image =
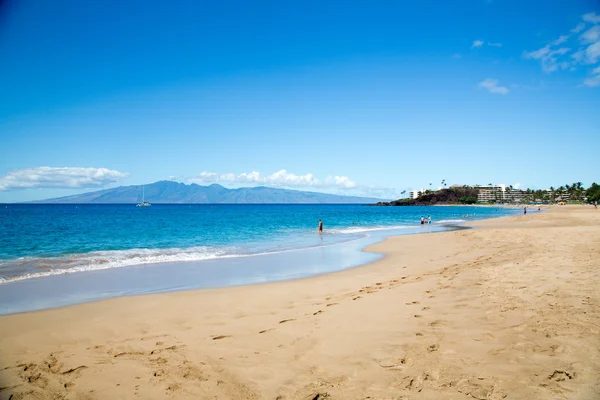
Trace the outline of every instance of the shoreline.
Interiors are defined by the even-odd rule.
[[[121,208],[115,210],[98,206],[94,212],[82,212],[72,209],[57,224],[64,235],[52,241],[54,231],[46,231],[35,246],[23,239],[39,234],[30,209],[20,210],[7,214],[8,218],[0,229],[9,239],[0,250],[0,282],[28,279],[31,276],[44,276],[164,262],[195,261],[225,257],[270,253],[282,250],[317,246],[326,243],[346,241],[350,235],[355,237],[363,235],[364,227],[379,229],[403,228],[418,229],[418,216],[410,215],[420,211],[385,210],[364,212],[365,207],[348,206],[349,214],[343,214],[344,208],[303,207],[303,213],[299,218],[293,208],[268,207],[245,222],[232,219],[231,215],[238,215],[243,208],[234,208],[228,211],[229,217],[223,221],[223,233],[215,236],[199,228],[198,224],[190,224],[183,216],[190,214],[204,218],[215,218],[214,211],[179,209],[174,212],[162,210],[149,216]],[[334,234],[323,235],[321,241],[313,232],[317,229],[306,222],[315,216],[309,213],[325,213],[326,232]],[[432,208],[421,212],[432,212],[434,220],[446,220],[461,215],[463,209],[450,207],[446,210]],[[107,216],[115,211],[124,221],[131,217],[137,230],[121,225],[114,227],[107,223]],[[168,234],[151,234],[162,230],[155,224],[168,219]],[[265,225],[261,218],[269,219],[274,214],[281,218],[275,226]],[[13,228],[19,224],[20,212],[27,221],[22,232]],[[81,224],[92,227],[92,232],[84,234],[76,229]],[[492,210],[481,214],[508,214],[508,211]],[[146,224],[150,225],[145,231],[137,228]],[[99,240],[95,238],[96,233],[103,235]],[[241,233],[232,231],[234,225]],[[45,223],[43,218],[39,223]]]
[[[489,399],[514,398],[594,398],[600,394],[597,377],[600,372],[600,283],[597,265],[600,214],[589,208],[569,207],[552,211],[469,222],[479,229],[393,237],[369,246],[364,252],[386,254],[375,262],[345,270],[301,279],[235,287],[124,297],[54,309],[0,317],[0,399],[29,393],[29,398],[159,398],[164,397],[215,398],[346,399],[423,398]]]
[[[50,309],[126,296],[240,286],[268,282],[277,282],[321,275],[361,266],[375,261],[382,256],[364,251],[366,247],[394,236],[410,235],[464,229],[461,225],[449,222],[391,227],[364,227],[364,231],[352,233],[353,238],[312,246],[262,253],[222,257],[193,261],[177,261],[140,264],[52,274],[4,282],[0,286],[0,315],[6,315]],[[316,257],[318,252],[329,261],[325,263]],[[465,219],[460,224],[470,223],[477,220]],[[286,269],[280,270],[279,265],[286,265]],[[482,220],[503,217],[491,216]],[[253,269],[259,271],[253,275]],[[248,265],[244,269],[242,263]]]

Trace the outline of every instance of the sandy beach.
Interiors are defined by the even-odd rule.
[[[476,229],[395,237],[367,248],[387,256],[375,263],[327,275],[291,281],[239,287],[119,298],[50,310],[0,317],[0,399],[307,399],[600,399],[600,211],[588,206],[549,207],[545,212],[475,222]]]

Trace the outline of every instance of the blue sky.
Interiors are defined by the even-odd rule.
[[[404,189],[439,186],[440,182],[475,184],[500,183],[542,188],[580,181],[586,186],[600,179],[600,7],[598,1],[550,1],[504,0],[434,1],[253,1],[188,1],[156,2],[140,1],[22,0],[3,2],[0,11],[0,202],[28,201],[129,184],[142,184],[167,179],[204,184],[217,182],[229,187],[264,185],[335,193],[395,197]]]

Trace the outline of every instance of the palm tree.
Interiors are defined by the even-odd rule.
[[[581,200],[583,196],[583,192],[584,190],[582,186],[582,182],[579,182],[575,183],[575,184],[577,192],[577,199],[580,200]]]
[[[554,193],[555,190],[553,186],[550,186],[549,191],[550,189],[550,200],[553,201],[554,201],[555,198]]]
[[[513,202],[514,200],[514,189],[512,184],[508,186],[508,197],[510,202]]]
[[[558,195],[557,198],[559,198],[562,202],[563,198],[564,190],[564,186],[561,185],[557,190]]]

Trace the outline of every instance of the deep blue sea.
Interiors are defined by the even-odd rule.
[[[490,207],[379,207],[359,205],[154,205],[150,207],[136,207],[132,205],[0,205],[0,286],[11,282],[67,274],[153,264],[241,257],[332,245],[367,237],[376,233],[381,237],[386,234],[414,233],[448,224],[460,224],[466,220],[496,217],[515,213],[513,209]],[[421,216],[431,216],[433,224],[425,227],[419,225]],[[318,235],[317,229],[319,218],[324,222],[324,234]]]

